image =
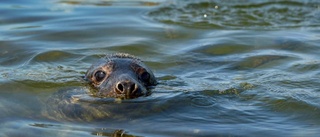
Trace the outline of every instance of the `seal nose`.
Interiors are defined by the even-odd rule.
[[[117,92],[122,94],[126,94],[130,95],[135,93],[138,89],[138,85],[135,83],[131,81],[121,81],[117,83],[116,86],[116,90]]]

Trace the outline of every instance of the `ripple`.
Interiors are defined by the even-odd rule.
[[[244,2],[226,1],[208,2],[203,0],[201,1],[175,1],[165,5],[149,13],[149,16],[155,20],[169,24],[176,24],[190,27],[201,28],[231,29],[283,29],[292,28],[311,27],[309,28],[319,27],[319,19],[320,11],[318,7],[320,3],[317,1],[310,0],[305,2],[297,1],[257,1]]]
[[[149,1],[117,1],[109,1],[91,0],[90,1],[84,0],[60,0],[56,3],[72,5],[85,5],[102,6],[155,6],[159,5],[159,2]]]
[[[309,61],[305,61],[297,63],[295,63],[288,69],[293,70],[297,72],[302,73],[313,71],[318,71],[320,68],[320,61],[318,60],[313,60]]]
[[[63,60],[70,59],[70,58],[75,56],[76,55],[69,52],[56,50],[51,50],[49,51],[44,52],[34,55],[36,56],[31,59],[31,60],[37,62],[54,62],[52,61],[57,62]]]
[[[63,137],[67,135],[70,136],[109,136],[114,136],[119,137],[117,136],[122,136],[129,137],[136,136],[138,135],[129,134],[126,130],[113,128],[110,125],[110,128],[105,126],[101,127],[100,127],[96,125],[90,125],[92,126],[77,124],[73,123],[73,124],[46,122],[35,120],[34,121],[28,120],[5,120],[7,121],[2,121],[0,133],[1,136],[28,136],[26,137],[33,136],[61,136]]]
[[[91,89],[83,87],[74,87],[60,90],[49,97],[45,104],[46,106],[42,113],[44,116],[56,121],[92,121],[109,120],[124,121],[145,117],[152,115],[158,114],[167,109],[172,105],[166,101],[170,98],[174,98],[181,93],[174,93],[166,94],[154,92],[151,96],[145,97],[141,97],[136,99],[124,100],[113,98],[99,98],[91,95]]]
[[[260,66],[264,65],[271,62],[283,59],[288,58],[287,56],[275,55],[256,55],[258,56],[254,56],[246,58],[243,60],[237,63],[236,68],[240,69],[241,68],[256,68]]]
[[[249,51],[253,48],[252,47],[245,45],[227,44],[220,45],[207,45],[199,47],[198,48],[193,50],[193,52],[204,53],[202,54],[217,55],[215,56],[220,55],[237,54]]]
[[[194,105],[196,107],[211,107],[215,104],[215,100],[212,98],[205,96],[196,96],[191,99],[192,105]]]

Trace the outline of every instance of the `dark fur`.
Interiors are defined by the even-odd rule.
[[[97,62],[90,67],[86,73],[85,78],[93,87],[97,89],[96,95],[100,97],[113,97],[126,99],[131,98],[136,98],[140,96],[147,95],[150,88],[156,85],[157,82],[153,73],[141,60],[132,55],[124,53],[118,53],[116,54],[108,55]],[[94,76],[98,71],[101,73],[105,73],[106,77],[101,81],[97,81],[97,77]],[[141,78],[146,75],[146,71],[149,75],[148,79]],[[130,93],[127,91],[131,91],[130,87],[135,88],[134,92]],[[126,93],[119,93],[119,89],[124,90],[122,91]],[[127,84],[131,85],[133,86],[127,86]],[[119,83],[122,83],[119,87]]]

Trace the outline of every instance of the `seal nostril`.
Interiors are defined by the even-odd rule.
[[[130,92],[131,94],[136,92],[138,87],[136,83],[132,83],[130,87]]]
[[[138,90],[138,84],[134,82],[128,81],[120,81],[122,82],[118,82],[115,87],[116,92],[120,94],[124,94],[131,95],[136,94],[136,93]]]
[[[125,92],[124,91],[124,87],[122,83],[120,81],[118,84],[117,82],[116,89],[121,93]]]

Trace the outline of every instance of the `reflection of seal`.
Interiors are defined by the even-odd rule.
[[[85,79],[91,83],[98,91],[96,94],[99,97],[113,97],[125,99],[136,98],[140,96],[148,94],[148,89],[156,85],[157,82],[151,70],[139,59],[131,55],[124,53],[116,53],[118,54],[108,55],[105,58],[101,59],[90,67],[85,76]]]

